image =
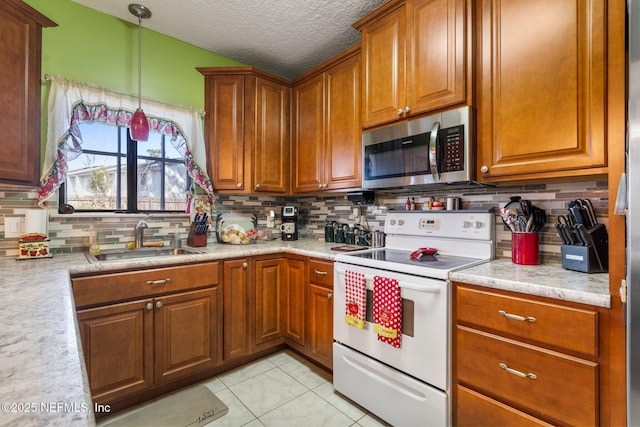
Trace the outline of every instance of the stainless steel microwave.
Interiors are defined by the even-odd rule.
[[[475,110],[468,106],[362,133],[363,151],[363,188],[370,189],[396,188],[417,185],[469,182],[475,180]]]

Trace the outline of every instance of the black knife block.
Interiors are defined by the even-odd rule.
[[[603,224],[598,224],[588,231],[592,241],[588,246],[568,245],[562,245],[562,265],[565,269],[588,273],[602,273],[608,271],[608,234]]]
[[[207,246],[207,233],[201,234],[195,234],[196,224],[192,223],[190,227],[189,233],[187,239],[187,245],[191,247],[202,247]]]

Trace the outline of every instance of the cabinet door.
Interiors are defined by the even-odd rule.
[[[410,109],[410,114],[417,114],[461,103],[466,100],[465,69],[467,63],[466,0],[414,0],[407,3],[407,105]]]
[[[246,185],[244,171],[245,152],[244,139],[244,77],[240,75],[220,75],[205,77],[205,101],[207,114],[205,121],[205,131],[208,136],[209,173],[214,185],[217,190],[232,190],[236,192],[244,190]]]
[[[405,7],[401,7],[362,29],[361,37],[363,64],[363,120],[362,127],[369,127],[395,120],[402,116],[406,105],[405,96],[405,52],[406,26]]]
[[[324,181],[324,104],[324,73],[316,77],[297,86],[293,90],[294,107],[295,111],[293,155],[294,162],[292,174],[292,192],[312,192],[320,190]]]
[[[257,346],[283,337],[283,308],[282,304],[283,300],[282,293],[286,276],[285,272],[286,260],[281,258],[273,259],[255,260],[255,343]]]
[[[224,330],[223,357],[225,361],[241,356],[250,354],[251,348],[249,332],[248,327],[251,321],[249,306],[249,285],[248,276],[249,265],[247,259],[223,261],[223,294]]]
[[[309,284],[307,288],[308,332],[308,342],[305,349],[308,355],[318,362],[329,368],[332,368],[333,322],[333,291],[329,288],[312,284]]]
[[[479,91],[478,126],[480,179],[487,181],[502,181],[509,179],[563,177],[605,173],[606,157],[605,123],[606,119],[606,28],[606,1],[542,0],[530,2],[499,2],[483,0],[479,9]]]
[[[220,346],[218,339],[221,312],[218,305],[219,297],[219,292],[217,287],[209,289],[182,293],[154,299],[155,323],[155,384],[162,384],[190,374],[198,372],[217,365]]]
[[[326,159],[324,184],[330,189],[337,189],[356,188],[361,186],[361,160],[362,154],[360,104],[360,57],[359,55],[337,65],[326,71],[326,112],[325,133],[326,155],[319,159]]]
[[[108,404],[122,397],[151,388],[153,384],[153,299],[146,299],[136,301],[77,311],[77,316],[85,361],[92,397],[96,403]]]
[[[0,5],[0,63],[6,64],[0,68],[0,142],[4,153],[0,158],[0,182],[6,183],[38,186],[40,177],[40,154],[41,148],[40,137],[41,113],[40,100],[41,47],[41,26],[54,26],[57,25],[24,3],[13,1],[3,1]]]
[[[299,345],[304,346],[305,335],[304,330],[305,309],[304,288],[306,273],[306,264],[304,261],[288,259],[287,279],[285,282],[284,296],[285,336]]]
[[[255,175],[254,184],[254,192],[286,193],[288,189],[289,161],[289,89],[283,85],[261,78],[257,78],[255,86],[256,97],[255,102],[255,136],[253,160],[253,171]]]

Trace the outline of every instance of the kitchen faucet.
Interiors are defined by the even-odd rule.
[[[135,248],[138,249],[144,247],[144,230],[149,228],[148,223],[144,221],[152,217],[152,215],[148,215],[140,220],[137,224],[135,230]]]

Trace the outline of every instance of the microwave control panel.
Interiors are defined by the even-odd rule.
[[[441,163],[441,172],[451,172],[464,170],[464,144],[464,126],[462,125],[441,130],[438,135],[441,139],[442,154]]]

